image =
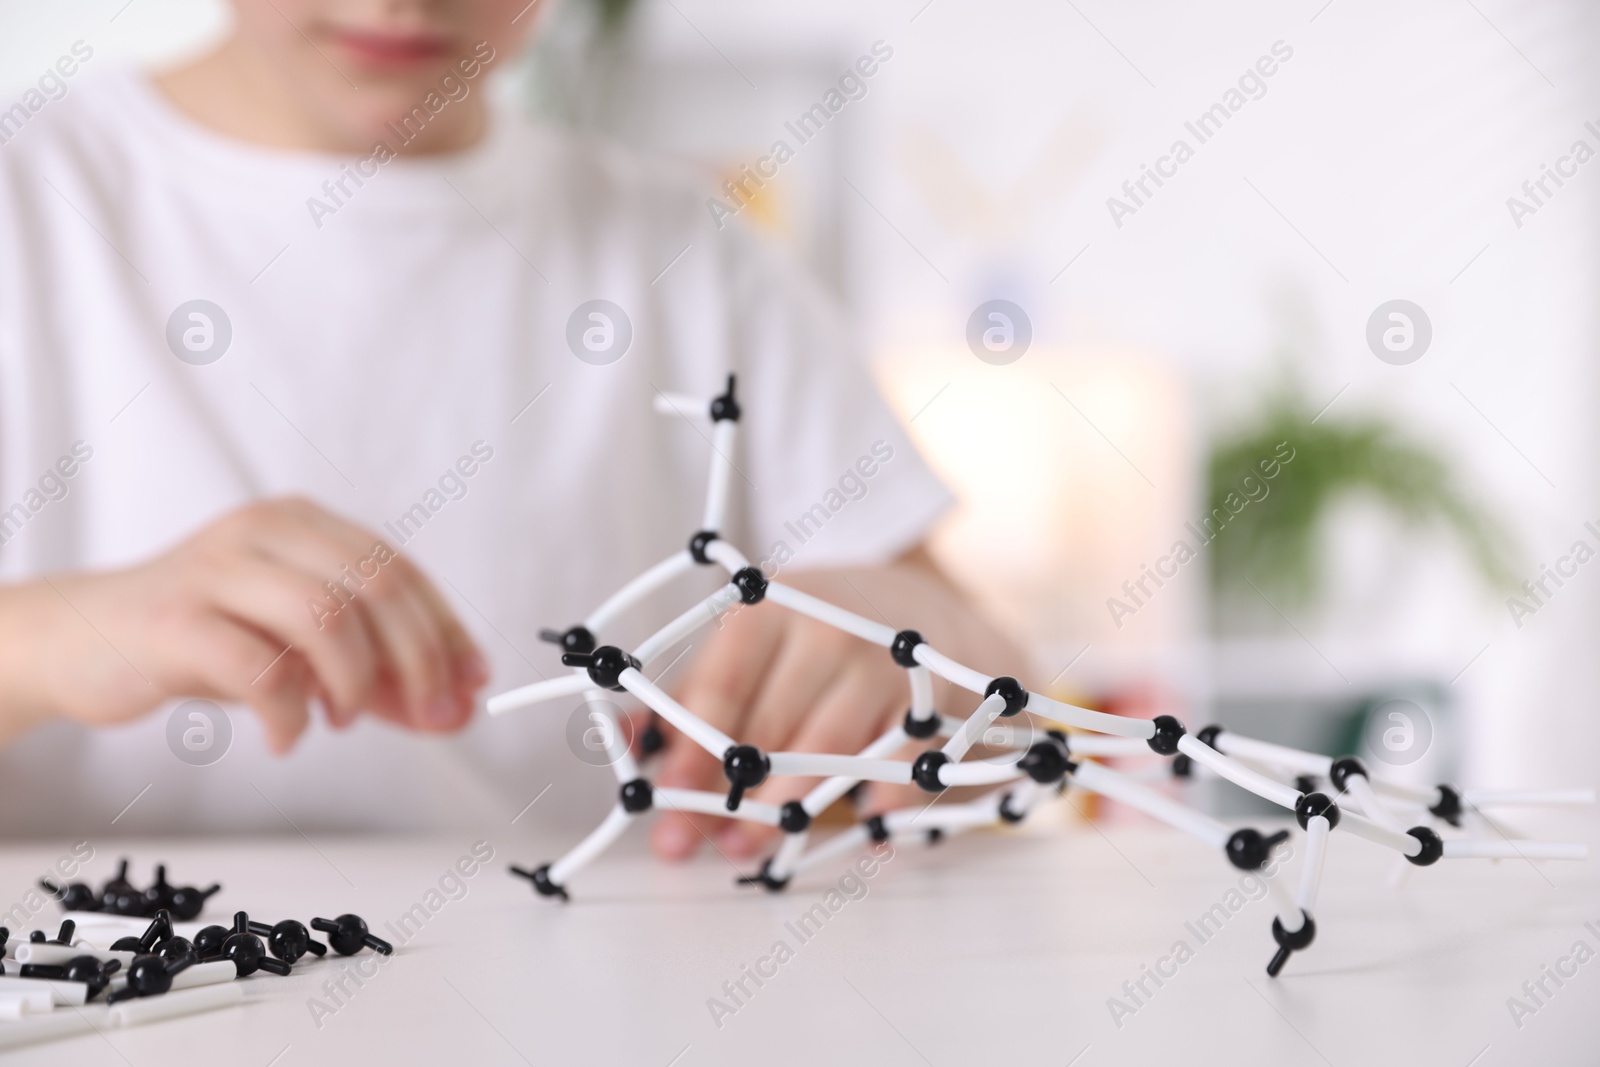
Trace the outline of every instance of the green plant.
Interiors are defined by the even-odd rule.
[[[1456,537],[1483,580],[1492,587],[1515,583],[1508,561],[1508,537],[1500,525],[1461,485],[1448,457],[1382,414],[1316,415],[1299,386],[1290,380],[1274,389],[1249,425],[1216,441],[1208,460],[1207,507],[1224,509],[1230,492],[1237,508],[1244,477],[1253,474],[1261,482],[1260,461],[1286,441],[1294,457],[1267,485],[1267,494],[1237,511],[1211,546],[1211,578],[1219,605],[1231,597],[1256,597],[1246,580],[1279,605],[1311,605],[1321,592],[1321,544],[1325,524],[1337,503],[1353,494],[1367,494],[1408,527],[1442,527]]]

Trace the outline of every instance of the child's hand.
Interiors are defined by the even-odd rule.
[[[10,706],[0,736],[53,714],[96,726],[133,719],[172,697],[202,697],[246,703],[260,716],[272,750],[286,752],[308,725],[310,700],[321,699],[334,726],[346,726],[362,709],[422,730],[453,730],[465,724],[488,670],[470,638],[426,577],[374,535],[301,498],[256,503],[227,515],[154,560],[123,571],[63,575],[0,591],[0,706]]]
[[[756,745],[764,751],[857,752],[904,717],[911,698],[905,670],[893,662],[888,651],[776,605],[768,603],[734,612],[703,643],[676,695],[685,706],[738,741]],[[780,577],[782,581],[889,626],[916,629],[941,650],[974,668],[1016,673],[1022,658],[1007,642],[977,618],[973,610],[920,548],[890,567]],[[771,840],[776,831],[758,824],[663,812],[652,833],[652,846],[661,857],[677,860],[691,855],[703,839],[712,839],[728,854],[746,858]],[[656,784],[660,786],[727,791],[719,761],[662,723],[670,742]],[[772,779],[748,796],[775,805],[802,797],[816,779]],[[865,806],[874,810],[913,802],[924,795],[913,787],[874,785]],[[940,714],[964,716],[977,706],[978,697],[939,683],[935,691]]]

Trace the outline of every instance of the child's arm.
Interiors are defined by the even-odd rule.
[[[285,752],[307,726],[309,700],[320,697],[335,727],[346,725],[363,709],[423,730],[450,730],[464,725],[487,671],[470,638],[422,572],[370,533],[302,499],[256,503],[227,515],[158,558],[125,570],[57,575],[0,590],[0,744],[46,718],[62,717],[94,726],[137,718],[171,697],[203,697],[246,703],[261,717],[270,747]]]
[[[906,673],[885,650],[774,604],[734,612],[700,649],[677,695],[688,708],[735,739],[770,750],[856,753],[904,717],[910,700]],[[1012,644],[981,620],[973,607],[939,570],[925,550],[919,547],[887,567],[813,572],[781,580],[894,628],[915,628],[942,651],[975,668],[1015,674],[1024,660]],[[716,836],[721,849],[742,857],[752,855],[775,831],[756,825],[664,811],[652,833],[652,846],[665,858],[683,858],[693,853],[703,839]],[[656,785],[726,791],[721,765],[697,746],[672,736]],[[809,783],[773,781],[748,795],[774,804],[802,796]],[[968,693],[939,687],[940,714],[966,716],[979,701]],[[882,802],[895,787],[873,786],[875,801]]]

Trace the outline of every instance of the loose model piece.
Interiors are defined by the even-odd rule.
[[[1442,785],[1422,791],[1373,778],[1356,758],[1334,759],[1248,738],[1212,725],[1192,735],[1176,717],[1130,718],[1077,707],[1029,691],[1011,676],[989,677],[943,655],[913,629],[895,630],[768,578],[718,533],[726,513],[740,410],[731,374],[725,392],[708,402],[678,395],[658,394],[656,411],[691,419],[698,410],[710,416],[712,459],[703,523],[685,547],[624,586],[578,625],[541,635],[563,649],[562,661],[574,672],[502,693],[487,702],[491,715],[581,693],[607,716],[606,754],[620,784],[618,801],[602,823],[563,857],[535,869],[511,868],[542,896],[568,899],[568,882],[642,815],[656,808],[726,816],[778,827],[784,835],[775,853],[743,881],[781,891],[795,874],[871,842],[917,832],[932,840],[978,827],[1021,822],[1046,794],[1072,784],[1135,808],[1219,850],[1237,869],[1259,870],[1290,832],[1232,828],[1121,771],[1086,757],[1170,756],[1172,775],[1189,778],[1200,767],[1292,812],[1307,838],[1296,893],[1269,878],[1278,905],[1271,932],[1278,948],[1266,970],[1275,977],[1292,953],[1310,946],[1317,930],[1313,919],[1329,835],[1337,828],[1393,850],[1417,867],[1446,858],[1584,859],[1586,845],[1520,840],[1480,811],[1494,805],[1593,803],[1592,791],[1473,791]],[[910,703],[906,718],[857,754],[767,752],[728,736],[673,699],[643,672],[663,655],[737,606],[767,602],[796,611],[883,648],[907,673]],[[644,775],[605,700],[607,691],[626,691],[722,763],[728,794],[655,787]],[[811,821],[863,781],[911,784],[934,796],[952,787],[997,786],[977,799],[890,811],[809,847]],[[718,566],[729,574],[729,582],[630,651],[598,640],[629,609],[695,566]],[[996,759],[966,759],[998,722],[1023,714],[1084,732],[1050,729]],[[771,776],[822,777],[805,798],[778,806],[744,798]],[[964,722],[939,716],[934,705],[934,675],[983,697]],[[1431,825],[1407,825],[1427,815],[1457,828],[1468,815],[1494,835],[1445,838]],[[911,760],[896,756],[913,739],[937,743]],[[1338,799],[1314,790],[1318,778],[1329,780]]]

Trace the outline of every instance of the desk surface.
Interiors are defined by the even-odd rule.
[[[1275,981],[1266,977],[1271,901],[1248,901],[1203,942],[1191,926],[1240,883],[1240,874],[1190,840],[1144,824],[981,833],[927,848],[908,841],[817,929],[794,925],[838,883],[843,861],[797,880],[783,895],[732,889],[730,867],[714,854],[677,869],[650,861],[635,834],[577,879],[568,906],[535,898],[526,882],[506,876],[506,863],[551,859],[563,843],[520,826],[452,839],[270,839],[251,842],[128,842],[100,848],[87,873],[97,884],[123,852],[136,858],[136,881],[160,858],[181,881],[218,879],[226,885],[206,915],[214,921],[243,907],[267,919],[358,911],[380,932],[417,905],[437,907],[398,953],[334,999],[323,989],[357,958],[300,965],[290,978],[250,977],[245,1006],[174,1021],[77,1037],[11,1053],[14,1064],[291,1067],[339,1063],[641,1064],[650,1067],[843,1063],[902,1065],[1327,1064],[1592,1064],[1600,1060],[1600,959],[1589,960],[1517,1027],[1506,1001],[1581,940],[1600,951],[1600,882],[1593,863],[1454,862],[1411,873],[1400,890],[1386,886],[1391,856],[1360,840],[1335,835],[1318,913],[1319,940]],[[30,846],[0,849],[0,897],[14,901],[62,849]],[[1133,1013],[1115,1020],[1108,1003],[1182,940],[1193,952]],[[452,899],[429,892],[480,837],[495,855]],[[1565,832],[1594,846],[1596,823],[1585,820]],[[722,987],[742,978],[749,995],[740,1006]],[[758,988],[743,970],[759,966],[770,974]],[[738,1009],[714,1019],[710,997]],[[791,954],[761,963],[782,940]],[[53,927],[54,905],[39,916]]]

